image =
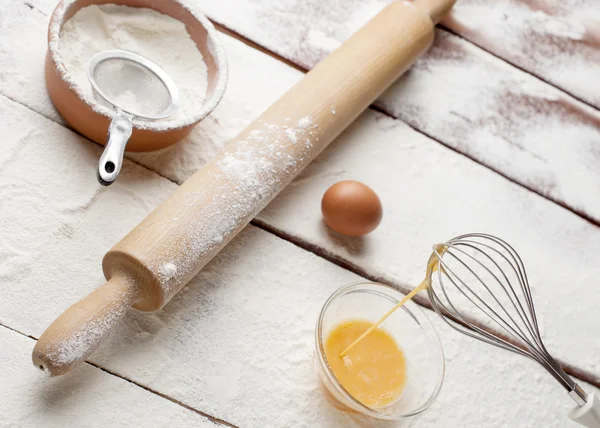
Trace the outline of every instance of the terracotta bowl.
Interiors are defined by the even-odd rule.
[[[48,49],[45,68],[46,86],[52,102],[61,115],[79,132],[93,141],[104,145],[109,124],[112,118],[108,114],[95,111],[92,104],[70,83],[61,59],[59,48],[60,31],[63,25],[67,21],[81,8],[94,4],[99,5],[108,3],[128,6],[149,8],[170,16],[184,23],[189,34],[195,42],[207,65],[208,79],[207,93],[204,102],[198,109],[196,115],[187,122],[167,127],[163,125],[154,127],[151,122],[142,125],[134,123],[133,132],[127,146],[127,152],[152,151],[170,146],[186,136],[195,125],[211,113],[220,101],[224,93],[227,79],[227,65],[224,51],[220,46],[215,29],[208,19],[200,13],[185,7],[177,0],[61,0],[55,9],[50,21],[48,36]]]

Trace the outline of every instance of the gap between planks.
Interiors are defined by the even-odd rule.
[[[167,400],[177,405],[195,413],[211,421],[216,424],[232,428],[237,428],[239,427],[224,420],[211,415],[194,408],[178,400],[168,396],[155,390],[130,379],[107,369],[95,363],[86,360],[85,363],[98,369],[108,374],[121,379],[130,383],[150,393]],[[1,322],[0,321],[0,326],[8,330],[33,340],[37,342],[37,338],[31,335],[26,334]]]
[[[416,132],[421,134],[451,150],[456,153],[501,176],[507,180],[573,213],[588,222],[596,226],[600,227],[600,221],[596,220],[589,215],[582,211],[569,206],[565,202],[558,200],[539,192],[534,188],[526,185],[510,177],[498,169],[480,162],[479,160],[462,152],[441,140],[409,124],[394,116],[384,108],[377,105],[377,101],[368,108],[370,108],[394,120],[401,121]],[[303,73],[307,73],[309,70],[296,64],[282,56],[253,41],[239,33],[214,20],[209,18],[217,30],[243,43],[248,46],[261,52]],[[523,72],[534,77],[555,88],[570,95],[575,99],[596,110],[595,107],[564,90],[555,86],[547,81],[527,71],[516,65],[511,63],[480,46],[473,43],[469,40],[449,29],[444,26],[440,26],[446,31],[478,47],[493,56],[499,60],[511,65]]]
[[[35,110],[29,106],[7,95],[0,91],[0,96],[4,97],[12,102],[21,106],[36,114],[45,118],[53,122],[58,125],[63,127],[76,134],[87,141],[100,147],[105,147],[89,139],[77,130],[65,124],[55,120],[54,118],[47,116]],[[152,170],[145,166],[130,158],[126,157],[127,160],[175,184],[180,185],[168,177],[163,175],[155,170]]]
[[[570,91],[549,81],[545,78],[537,75],[516,63],[504,58],[489,50],[484,46],[469,39],[455,30],[451,27],[447,25],[442,22],[438,24],[438,27],[459,38],[481,49],[495,58],[512,66],[520,71],[533,77],[567,94],[576,100],[595,110],[598,110],[598,108]]]
[[[270,225],[259,219],[254,219],[251,224],[282,239],[291,243],[298,247],[330,262],[342,268],[352,272],[370,281],[384,284],[399,290],[404,293],[411,291],[415,286],[408,286],[396,283],[381,276],[371,274],[361,267],[354,264],[327,250],[298,237],[292,235],[275,227]],[[596,387],[600,388],[600,376],[567,363],[557,360],[566,373],[572,376],[588,383]],[[433,312],[433,309],[428,299],[418,295],[412,299],[417,304]],[[486,327],[478,322],[466,317],[471,323],[489,331]],[[500,336],[504,339],[512,343],[517,344],[512,340],[505,336]]]
[[[406,292],[408,288],[382,277],[376,276],[369,273],[364,269],[323,248],[278,229],[258,219],[254,219],[249,223],[254,226],[334,264],[368,280],[388,285]],[[583,213],[573,209],[568,206],[516,181],[497,170],[488,166],[429,135],[406,124],[417,132],[446,147],[456,153],[467,158],[493,172],[500,175],[509,181],[547,200],[560,206],[596,226],[600,226],[600,223]],[[210,19],[217,30],[303,73],[310,71],[298,65],[218,22]],[[202,415],[218,423],[232,427],[236,426],[192,408],[176,400],[94,364],[88,363],[108,373],[121,378],[153,393]],[[561,365],[568,374],[600,388],[600,377],[594,374],[571,365],[560,362]],[[2,93],[1,95],[14,102],[72,131],[91,143],[99,145],[78,132],[74,129],[63,124],[34,110],[30,107]],[[174,180],[129,158],[129,161],[175,184],[181,185]],[[400,120],[382,108],[376,105],[371,105],[370,108],[395,120]],[[433,310],[427,299],[418,296],[414,301],[421,306]],[[0,325],[35,340],[35,338],[24,334],[0,323]],[[493,54],[497,58],[506,62],[505,60]],[[470,41],[457,34],[469,43]]]

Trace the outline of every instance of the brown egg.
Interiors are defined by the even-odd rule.
[[[342,234],[349,236],[362,236],[372,231],[380,224],[382,217],[382,205],[376,193],[369,187],[362,183],[355,181],[341,181],[330,187],[325,193],[322,200],[321,208],[325,223],[334,230]]]

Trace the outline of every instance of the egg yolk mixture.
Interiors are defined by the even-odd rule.
[[[380,328],[376,328],[347,353],[344,357],[339,357],[342,352],[373,324],[367,321],[353,320],[339,325],[332,330],[324,345],[327,361],[333,373],[341,385],[357,400],[369,408],[382,408],[395,402],[400,398],[404,390],[407,378],[406,369],[406,360],[403,352],[391,335]]]

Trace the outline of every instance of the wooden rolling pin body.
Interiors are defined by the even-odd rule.
[[[167,200],[107,253],[103,261],[103,269],[108,282],[83,300],[67,309],[41,336],[33,352],[34,364],[51,376],[63,374],[88,357],[100,344],[130,305],[147,312],[160,309],[282,190],[285,186],[413,63],[432,44],[434,23],[453,5],[453,0],[418,0],[412,3],[397,0],[389,5],[360,30],[317,66],[216,155],[214,159],[189,179]]]

